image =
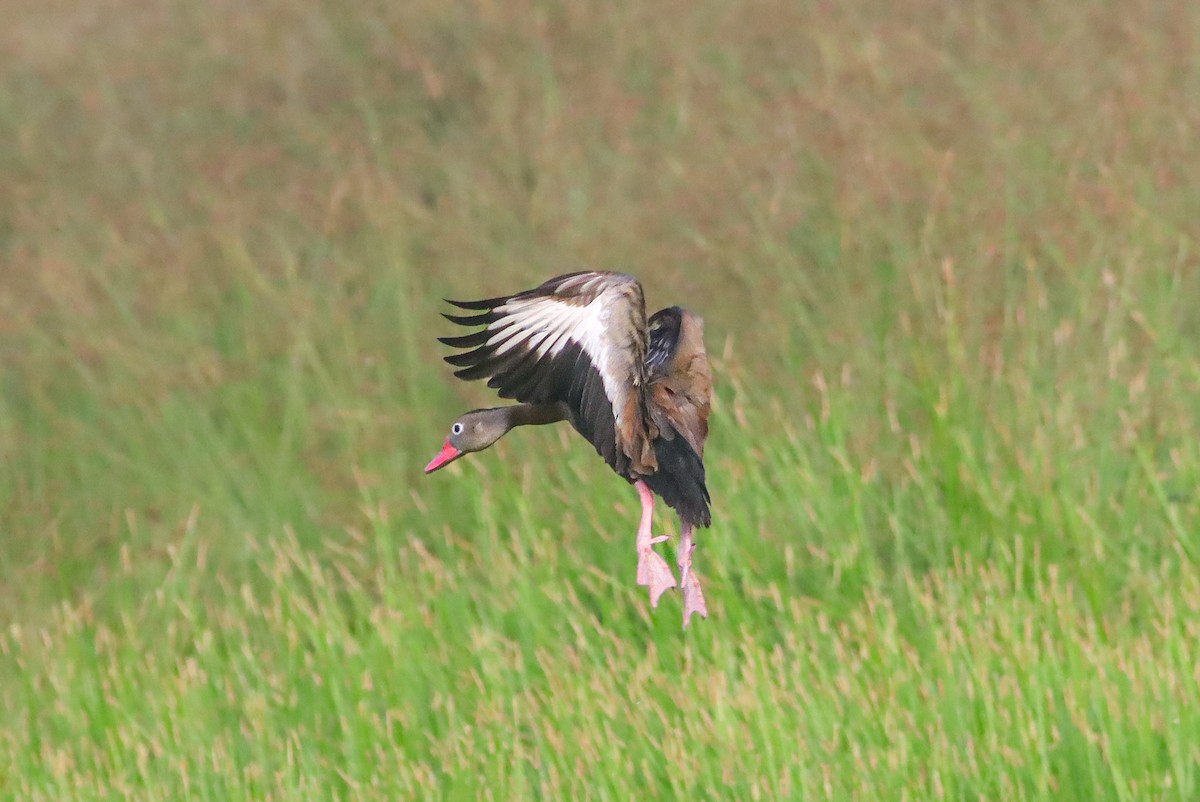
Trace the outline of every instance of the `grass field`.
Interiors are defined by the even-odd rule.
[[[1075,3],[730,3],[414,2],[347,5],[321,0],[258,3],[0,0],[0,601],[0,797],[20,800],[461,799],[1197,800],[1200,796],[1200,314],[1200,6],[1185,0]],[[707,463],[716,513],[696,552],[712,616],[682,631],[676,594],[652,611],[633,581],[637,497],[569,430],[524,430],[430,478],[421,473],[457,412],[493,402],[485,387],[456,382],[440,359],[440,298],[499,295],[584,266],[639,274],[654,306],[680,302],[704,314],[718,389]]]

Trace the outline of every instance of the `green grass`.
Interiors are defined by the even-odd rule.
[[[387,3],[345,8],[316,0],[255,5],[114,2],[100,8],[6,0],[0,115],[0,797],[18,799],[727,799],[1182,800],[1200,797],[1200,542],[1200,258],[1200,68],[1189,45],[1200,33],[1193,3],[908,5],[680,2],[645,5]],[[527,430],[430,478],[420,474],[457,412],[492,402],[486,388],[455,382],[439,357],[439,298],[497,295],[585,265],[629,270],[643,278],[652,304],[682,303],[704,314],[718,388],[708,458],[715,519],[696,552],[712,616],[682,632],[676,595],[652,611],[633,581],[636,496],[569,430]]]

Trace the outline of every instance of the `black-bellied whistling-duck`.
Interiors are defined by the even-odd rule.
[[[464,350],[446,358],[463,380],[489,378],[488,385],[518,405],[470,411],[454,422],[442,450],[424,469],[429,474],[466,453],[485,450],[515,426],[546,424],[566,420],[591,443],[613,470],[635,485],[643,507],[637,535],[637,584],[648,586],[652,607],[676,581],[665,560],[652,547],[668,537],[651,535],[654,493],[680,514],[681,526],[678,564],[684,601],[684,627],[693,613],[708,614],[698,577],[691,569],[694,528],[710,526],[710,501],[702,458],[707,432],[712,380],[703,341],[703,323],[699,317],[676,306],[660,310],[647,320],[642,287],[634,277],[616,272],[578,272],[552,278],[533,290],[486,300],[450,303],[473,314],[444,316],[455,324],[486,327],[465,336],[440,338],[442,343]]]

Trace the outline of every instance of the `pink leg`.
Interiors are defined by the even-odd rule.
[[[649,590],[651,606],[656,607],[660,597],[666,590],[676,587],[676,581],[666,561],[651,548],[654,544],[668,539],[667,536],[653,537],[651,533],[654,502],[653,493],[645,483],[639,480],[634,482],[639,494],[642,506],[642,513],[636,543],[638,553],[637,584],[648,586]]]
[[[691,567],[691,559],[695,546],[693,538],[694,527],[686,523],[682,523],[678,556],[678,564],[680,571],[680,584],[682,589],[684,604],[684,629],[688,626],[690,616],[695,613],[707,619],[707,607],[698,577]]]

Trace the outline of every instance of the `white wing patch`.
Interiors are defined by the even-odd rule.
[[[608,335],[610,311],[609,304],[617,290],[613,288],[604,290],[585,306],[547,297],[511,300],[495,309],[504,317],[487,327],[497,332],[486,343],[495,346],[497,355],[522,346],[539,359],[557,357],[567,345],[572,342],[580,346],[587,358],[600,374],[607,397],[612,404],[617,421],[621,420],[622,401],[629,391],[622,384],[622,376],[614,375],[614,364],[621,361],[613,352],[614,344]]]

